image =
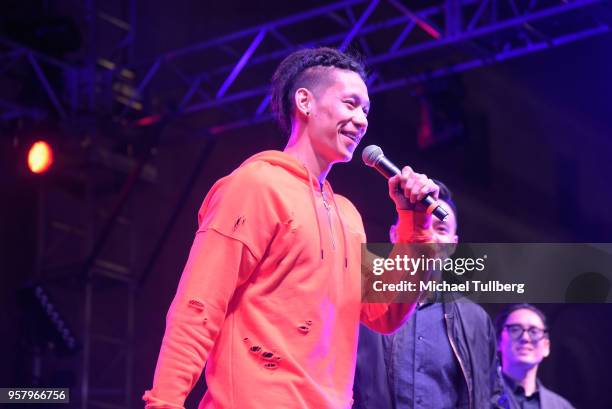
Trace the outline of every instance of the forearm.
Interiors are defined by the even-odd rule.
[[[422,212],[417,212],[410,210],[402,210],[398,209],[398,224],[396,232],[397,234],[397,243],[432,243],[432,237],[431,226],[432,224],[432,217]]]
[[[198,379],[223,322],[225,314],[221,311],[217,311],[205,304],[203,309],[196,309],[189,306],[189,302],[181,297],[176,297],[168,313],[165,333],[162,343],[156,368],[153,387],[145,396],[148,408],[182,407],[184,401]]]
[[[365,259],[366,274],[364,274],[364,301],[378,301],[363,304],[361,321],[370,328],[378,332],[390,333],[396,330],[407,320],[414,309],[421,294],[419,281],[428,280],[431,272],[422,268],[413,272],[389,270],[378,276],[374,275],[369,269],[375,256],[367,252]],[[431,221],[430,216],[407,210],[399,210],[399,220],[397,242],[388,257],[392,259],[398,256],[402,257],[407,256],[418,260],[421,256],[430,257],[435,254],[435,246],[427,244],[432,242],[430,225]],[[395,284],[401,282],[405,282],[413,284],[416,291],[404,291],[397,294],[388,292],[375,294],[373,290],[373,281],[380,281],[385,284]]]
[[[369,328],[377,332],[384,334],[390,334],[394,332],[402,326],[407,321],[416,305],[416,302],[410,303],[405,303],[391,302],[389,303],[364,303],[362,307],[361,322]]]
[[[156,368],[152,389],[143,396],[147,408],[181,408],[187,396],[197,381],[206,362],[224,322],[228,304],[235,289],[242,281],[240,273],[256,262],[242,243],[225,237],[214,231],[208,231],[197,234],[177,292],[166,318],[166,328]]]

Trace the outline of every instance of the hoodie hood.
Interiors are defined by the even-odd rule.
[[[250,157],[241,164],[241,167],[256,161],[263,161],[275,166],[280,166],[291,173],[298,178],[306,182],[310,181],[312,183],[314,178],[314,182],[318,188],[319,185],[317,180],[309,171],[304,164],[294,157],[282,151],[270,150],[261,152]],[[328,185],[327,180],[324,184]]]

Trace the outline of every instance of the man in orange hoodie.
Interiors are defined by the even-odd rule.
[[[216,183],[208,193],[198,215],[199,227],[175,297],[169,311],[152,389],[145,392],[146,408],[181,408],[205,365],[208,389],[199,408],[349,408],[351,404],[359,321],[379,332],[392,332],[404,322],[414,306],[414,301],[406,304],[362,304],[360,287],[361,245],[366,240],[361,216],[349,200],[334,193],[326,177],[334,163],[349,161],[367,129],[370,105],[364,68],[357,60],[337,50],[320,48],[299,51],[287,56],[273,76],[272,105],[280,124],[290,135],[285,151],[266,151],[249,158],[236,170]],[[431,215],[417,203],[428,193],[437,198],[439,188],[429,179],[405,166],[401,175],[389,179],[389,191],[399,213],[398,242],[430,242]]]

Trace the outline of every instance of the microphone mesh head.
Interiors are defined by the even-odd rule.
[[[367,166],[374,167],[377,160],[383,153],[382,149],[376,145],[369,145],[363,149],[362,154],[362,160]]]

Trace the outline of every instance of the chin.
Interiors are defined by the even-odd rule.
[[[345,161],[350,161],[353,157],[354,153],[357,148],[357,145],[356,145],[352,148],[350,148],[346,149],[343,153],[345,157]]]
[[[354,152],[355,151],[349,151],[345,156],[345,161],[349,162],[348,161],[352,160]]]
[[[537,360],[537,359],[532,358],[528,358],[520,359],[520,357],[517,361],[518,364],[525,368],[527,368],[529,369],[533,367],[539,363]]]
[[[351,152],[341,158],[338,162],[342,162],[344,163],[349,162],[351,161],[353,157],[353,153]]]
[[[335,163],[343,163],[351,161],[353,157],[353,152],[351,151],[345,150],[347,151],[339,151],[335,156],[334,154],[335,158],[330,162]]]

